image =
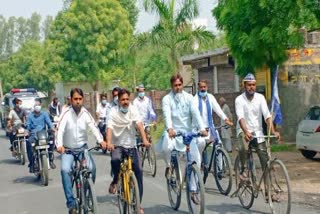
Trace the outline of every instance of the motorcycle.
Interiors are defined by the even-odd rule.
[[[15,137],[15,138],[12,144],[13,148],[13,153],[15,157],[16,158],[20,160],[21,165],[24,165],[26,161],[26,142],[28,134],[27,130],[21,125],[19,125],[14,129],[13,133]]]
[[[42,184],[47,187],[49,180],[49,171],[50,167],[49,160],[49,148],[50,146],[48,140],[48,134],[46,130],[43,130],[36,133],[36,135],[35,142],[31,144],[32,146],[32,150],[34,159],[35,171],[35,175],[40,179],[41,177]]]

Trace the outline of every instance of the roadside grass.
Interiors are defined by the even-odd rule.
[[[271,146],[271,152],[292,152],[297,151],[296,146],[295,144],[274,144],[272,145]]]

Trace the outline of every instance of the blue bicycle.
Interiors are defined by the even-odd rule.
[[[181,200],[181,192],[183,185],[184,181],[186,185],[186,193],[189,213],[196,214],[203,214],[205,209],[204,188],[203,179],[200,170],[195,161],[191,162],[190,148],[190,144],[194,137],[199,137],[201,133],[189,133],[177,132],[176,138],[180,136],[183,138],[183,142],[186,146],[186,162],[185,173],[184,177],[181,176],[181,172],[179,156],[179,151],[174,149],[171,154],[170,169],[169,175],[167,177],[167,187],[169,199],[171,206],[174,210],[178,210],[180,206]]]

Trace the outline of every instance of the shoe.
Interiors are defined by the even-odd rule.
[[[70,208],[69,210],[69,214],[77,214],[77,212],[76,208]]]
[[[112,182],[109,187],[109,193],[112,194],[116,194],[117,191],[116,184]]]
[[[55,169],[56,167],[56,166],[53,161],[50,161],[50,167],[51,169]]]
[[[199,205],[200,204],[200,200],[198,196],[199,196],[199,194],[195,192],[191,192],[191,200],[192,200],[194,204]]]
[[[171,177],[171,172],[170,167],[166,167],[165,172],[165,176],[168,181]]]

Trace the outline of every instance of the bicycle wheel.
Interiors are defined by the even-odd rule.
[[[73,195],[76,196],[75,199],[75,207],[77,211],[77,213],[81,213],[82,209],[81,208],[82,201],[81,190],[81,186],[82,186],[79,178],[75,178],[75,176],[73,173],[72,178],[72,183]]]
[[[272,213],[277,214],[289,214],[291,210],[291,192],[289,176],[287,170],[285,166],[281,160],[276,159],[272,161],[271,160],[268,179],[268,199],[270,207],[271,207]]]
[[[86,214],[91,213],[95,214],[98,212],[97,200],[95,193],[93,182],[91,178],[86,178],[88,179],[84,179],[84,186],[83,184],[84,192],[84,213]]]
[[[155,177],[156,173],[157,166],[156,161],[156,156],[155,152],[152,145],[151,147],[150,145],[150,147],[146,149],[146,154],[148,162],[148,163],[150,174],[153,176],[151,177]]]
[[[230,193],[232,186],[232,172],[231,161],[229,156],[227,152],[222,148],[217,148],[215,151],[214,155],[213,166],[214,166],[213,175],[215,179],[216,184],[221,194],[226,195]]]
[[[252,207],[254,200],[254,193],[252,185],[251,186],[252,181],[252,177],[250,172],[249,170],[248,178],[249,180],[248,181],[244,181],[240,180],[240,168],[241,170],[239,156],[236,157],[234,168],[237,192],[237,195],[242,206],[243,207],[247,209],[249,209]]]
[[[189,209],[189,213],[196,214],[203,214],[205,209],[204,187],[203,180],[199,169],[195,163],[190,166],[188,166],[187,179],[187,187],[186,191],[188,207]]]
[[[128,214],[140,214],[140,199],[138,183],[136,178],[134,174],[132,173],[130,173],[129,178],[129,190],[128,190],[130,194],[129,195],[129,200],[127,205]]]
[[[119,180],[117,186],[117,195],[118,201],[119,213],[121,214],[125,213],[126,207],[127,207],[126,204],[124,192],[123,178],[122,174],[119,178]]]
[[[181,199],[182,179],[182,177],[180,173],[180,166],[179,161],[177,156],[175,159],[176,160],[171,162],[170,171],[170,176],[171,177],[167,178],[167,188],[169,201],[171,206],[174,210],[178,210],[179,206],[180,208]]]

